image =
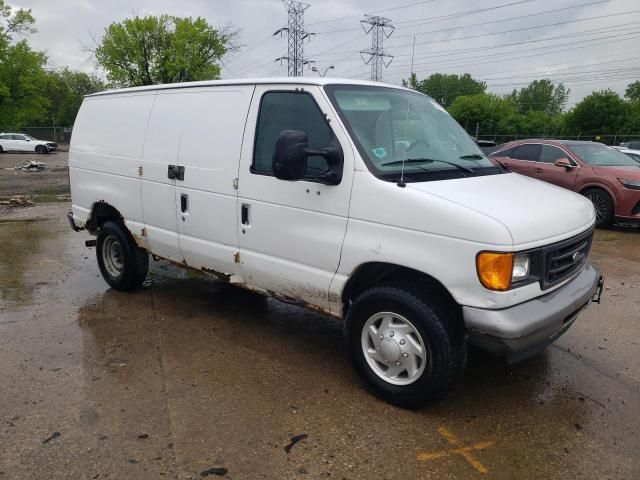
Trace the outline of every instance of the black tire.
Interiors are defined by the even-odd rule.
[[[149,261],[147,252],[136,245],[126,227],[121,222],[107,221],[99,227],[96,245],[96,252],[98,264],[102,275],[105,280],[112,288],[122,291],[129,291],[137,289],[141,286],[145,279],[148,271]]]
[[[35,148],[35,152],[39,154],[44,154],[48,153],[48,148],[43,145],[37,145]]]
[[[4,153],[4,151],[1,145],[0,147],[0,154]]]
[[[605,191],[599,188],[592,188],[584,191],[583,195],[589,199],[592,203],[596,212],[596,227],[607,227],[613,224],[614,220],[614,205],[611,196]]]
[[[438,400],[452,387],[463,372],[466,359],[466,341],[464,331],[453,308],[434,291],[432,296],[406,286],[389,285],[372,288],[364,292],[354,301],[347,315],[347,343],[354,366],[374,394],[395,405],[405,408],[418,408]],[[367,321],[382,312],[391,312],[409,321],[419,334],[424,344],[428,360],[421,374],[409,384],[395,385],[382,378],[369,363],[364,352],[362,333]]]

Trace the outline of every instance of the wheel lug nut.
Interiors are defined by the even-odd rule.
[[[399,345],[403,345],[407,342],[403,339],[401,339],[399,343],[401,344]]]
[[[379,337],[381,338],[379,339],[384,339],[384,335],[381,334]]]
[[[394,331],[391,331],[389,335],[391,337],[395,336],[394,335]]]
[[[407,354],[406,352],[401,355],[406,358],[407,356],[408,358],[408,352]]]
[[[397,366],[398,366],[402,363],[400,361],[396,361],[395,364]]]

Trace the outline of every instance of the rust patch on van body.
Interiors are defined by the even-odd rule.
[[[201,271],[209,275],[213,275],[214,276],[218,279],[225,282],[230,283],[230,280],[232,276],[232,274],[225,273],[217,271],[213,269],[205,267],[201,267]]]

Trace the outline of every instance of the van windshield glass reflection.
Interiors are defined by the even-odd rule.
[[[487,169],[497,172],[502,170],[484,155],[475,142],[441,106],[427,96],[406,90],[378,87],[339,85],[327,85],[326,89],[335,107],[347,125],[359,151],[374,174],[384,177],[396,177],[404,170],[406,176],[424,176],[430,173],[450,173],[468,176],[480,172],[485,175]]]

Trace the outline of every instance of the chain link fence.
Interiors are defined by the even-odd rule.
[[[532,139],[543,139],[570,140],[575,140],[599,142],[608,145],[614,146],[626,141],[636,140],[640,140],[640,133],[633,135],[619,135],[615,134],[611,135],[586,135],[564,136],[534,135],[519,134],[504,134],[482,135],[478,135],[477,139],[493,141],[499,145],[515,140]]]
[[[72,127],[50,126],[52,127],[27,127],[17,130],[9,128],[4,128],[0,127],[0,133],[4,132],[9,133],[18,133],[27,134],[39,140],[52,141],[62,145],[69,144],[71,139]]]

